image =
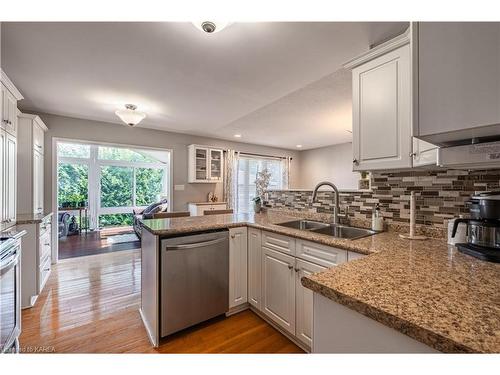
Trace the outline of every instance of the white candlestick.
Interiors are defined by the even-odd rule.
[[[414,191],[412,191],[410,197],[410,238],[414,237],[415,233],[415,218],[416,214],[415,209],[415,196]]]

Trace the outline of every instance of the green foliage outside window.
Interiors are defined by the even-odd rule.
[[[146,206],[155,202],[163,191],[163,178],[165,170],[161,168],[150,168],[130,166],[120,166],[110,165],[100,167],[101,178],[100,182],[100,206],[104,208],[115,207],[130,207],[134,205],[133,197],[134,193],[134,170],[135,172],[135,206]],[[88,202],[89,167],[85,164],[69,163],[60,163],[58,167],[58,202],[59,206],[72,207],[81,206],[83,202]],[[98,159],[146,163],[160,163],[155,158],[139,151],[119,147],[95,146],[72,143],[58,143],[58,156],[84,159],[88,161],[91,154],[91,147],[97,147]],[[99,226],[131,225],[133,221],[133,214],[104,214],[99,216]]]
[[[59,164],[58,171],[59,186],[58,193],[58,200],[59,206],[69,206],[73,207],[78,206],[80,202],[88,200],[88,168],[86,165],[74,164]]]

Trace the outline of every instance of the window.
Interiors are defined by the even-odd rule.
[[[84,205],[88,198],[88,166],[84,164],[72,163],[60,163],[58,169],[58,179],[59,183],[58,192],[58,201],[60,207],[76,207],[83,202]]]
[[[256,187],[255,182],[257,175],[257,173],[267,168],[271,175],[269,189],[283,189],[282,174],[282,165],[280,159],[262,158],[241,156],[238,160],[237,187],[237,212],[242,213],[248,213],[253,212],[253,199],[256,195]]]
[[[129,207],[133,206],[134,173],[134,169],[129,167],[113,166],[105,166],[101,168],[101,172],[100,187],[101,191],[100,198],[100,207]]]
[[[132,208],[137,207],[145,207],[161,198],[169,198],[169,190],[170,152],[161,150],[135,149],[123,147],[91,144],[59,142],[57,146],[58,158],[58,206],[73,207],[87,205],[89,209],[90,223],[91,228],[112,225],[130,225],[132,221]]]

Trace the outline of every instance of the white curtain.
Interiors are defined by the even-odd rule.
[[[286,157],[281,160],[282,181],[282,189],[289,189],[290,171],[290,167],[291,159],[290,157]]]
[[[236,209],[237,189],[237,174],[238,158],[239,154],[234,150],[229,149],[225,151],[224,166],[223,198],[227,205],[228,209]]]

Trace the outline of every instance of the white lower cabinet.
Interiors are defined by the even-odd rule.
[[[253,306],[261,310],[261,290],[262,268],[262,257],[261,234],[260,230],[253,228],[248,228],[248,302]]]
[[[313,333],[313,292],[302,286],[301,279],[314,273],[322,271],[348,261],[348,251],[308,241],[298,239],[253,228],[248,228],[248,303],[255,308],[271,321],[295,338],[305,348],[311,348]],[[352,253],[354,258],[356,253]]]
[[[262,311],[276,323],[288,332],[295,336],[295,274],[294,270],[295,262],[295,258],[289,255],[264,247],[263,246],[262,251]]]
[[[18,224],[16,227],[20,230],[26,230],[27,234],[23,237],[22,242],[23,248],[29,251],[22,251],[21,260],[22,265],[21,282],[21,308],[29,308],[34,305],[39,295],[42,291],[47,281],[51,271],[51,245],[52,235],[51,228],[52,216],[48,215],[39,222],[35,222],[27,224]]]
[[[237,228],[231,228],[229,231],[230,238],[229,249],[229,308],[233,308],[247,302],[247,257],[247,227],[241,227]]]
[[[296,276],[295,281],[296,315],[296,329],[295,336],[303,343],[310,347],[312,346],[313,318],[313,292],[309,289],[305,288],[301,283],[301,277],[309,276],[314,273],[326,270],[328,268],[298,259],[297,258],[295,269]]]

